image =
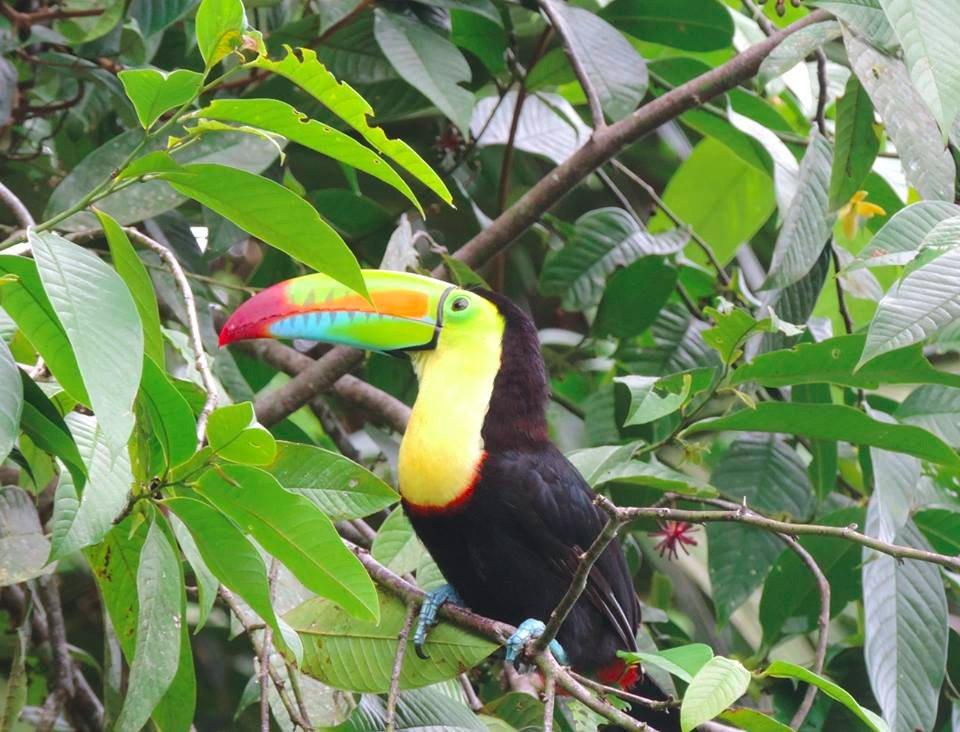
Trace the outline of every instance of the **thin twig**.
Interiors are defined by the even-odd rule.
[[[285,661],[287,674],[298,710],[308,729],[313,728],[303,695],[299,679],[299,671],[290,661]]]
[[[272,638],[273,629],[268,624],[264,630],[259,654],[260,712],[260,722],[261,732],[270,732],[270,715],[268,678],[269,674]],[[276,580],[279,569],[279,564],[276,558],[272,558],[268,574],[268,599],[272,603]]]
[[[391,675],[391,679],[387,701],[385,723],[386,732],[395,732],[396,726],[396,710],[399,691],[399,685],[402,668],[411,630],[419,605],[415,603],[408,603],[404,622],[398,637],[398,644]]]
[[[200,374],[206,394],[206,399],[197,420],[197,435],[199,440],[203,440],[207,418],[216,406],[218,399],[217,387],[204,350],[195,300],[190,283],[176,257],[170,249],[133,227],[124,227],[124,231],[132,238],[158,254],[168,265],[185,305],[192,348],[194,352],[196,368]]]
[[[823,673],[828,642],[828,629],[830,620],[831,604],[831,592],[829,582],[814,558],[795,538],[780,534],[781,538],[793,552],[797,554],[815,577],[820,597],[820,611],[818,619],[818,639],[815,653],[814,672],[819,675]],[[790,724],[793,729],[798,730],[801,726],[812,708],[818,690],[815,685],[810,684],[801,703]]]
[[[614,509],[603,528],[588,549],[580,555],[578,564],[566,592],[552,612],[542,635],[535,640],[532,647],[534,651],[539,653],[548,647],[551,641],[555,639],[560,628],[586,587],[593,566],[616,536],[623,522],[618,518]]]
[[[53,683],[54,687],[63,690],[67,697],[72,697],[75,692],[72,673],[72,666],[59,593],[59,578],[54,574],[41,577],[38,583],[39,594],[46,612],[52,655],[52,662],[54,674]]]
[[[764,14],[762,9],[752,0],[742,0],[743,5],[749,10],[763,33],[768,36],[772,35],[776,30],[775,24],[768,18]]]
[[[826,136],[827,132],[825,112],[828,101],[828,83],[826,69],[827,60],[826,55],[822,49],[818,48],[815,52],[817,68],[818,88],[818,99],[815,118],[818,129],[821,135]]]
[[[689,232],[691,239],[701,248],[716,271],[721,282],[725,287],[729,287],[731,280],[716,256],[712,248],[696,231],[673,212],[663,199],[652,186],[622,163],[615,159],[611,159],[611,164],[622,173],[643,189],[655,204],[677,227],[685,229]]]
[[[832,240],[828,242],[834,267],[834,276],[838,307],[847,334],[852,334],[854,330],[854,324],[847,305],[844,291],[840,279],[841,264],[837,250]]]
[[[554,715],[556,699],[556,677],[551,673],[544,673],[545,680],[544,697],[543,732],[553,732],[554,726]]]
[[[571,32],[563,15],[563,11],[554,6],[555,0],[539,0],[539,6],[555,30],[560,39],[562,47],[580,84],[586,96],[591,113],[594,130],[599,130],[607,126],[598,94],[583,64],[576,52],[573,45]]]
[[[468,704],[472,711],[479,712],[483,709],[483,703],[479,698],[466,672],[462,672],[458,677],[459,682]]]
[[[619,687],[606,685],[571,670],[571,675],[580,683],[602,694],[609,694],[654,710],[663,710],[672,708],[678,706],[680,702],[671,698],[663,700],[656,700],[641,696],[627,691]]]
[[[19,224],[23,229],[35,225],[35,221],[30,212],[19,198],[7,186],[0,182],[0,199],[11,211]]]

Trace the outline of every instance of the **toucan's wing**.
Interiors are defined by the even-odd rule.
[[[496,480],[502,487],[501,499],[510,505],[512,515],[520,522],[530,550],[539,555],[556,573],[566,588],[580,563],[580,555],[591,545],[606,523],[606,518],[593,503],[594,494],[577,470],[556,448],[551,445],[545,451],[505,453],[484,465],[484,477],[494,471],[503,477]],[[625,649],[636,650],[635,634],[639,623],[639,605],[623,553],[617,544],[611,543],[593,566],[583,595],[607,620],[619,637]]]

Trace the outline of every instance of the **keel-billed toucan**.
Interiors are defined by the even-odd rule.
[[[529,637],[536,635],[569,586],[581,555],[592,543],[605,523],[583,478],[548,438],[545,410],[549,387],[535,326],[521,309],[497,293],[462,289],[429,277],[397,272],[368,270],[363,275],[372,303],[322,274],[310,275],[280,283],[245,301],[227,321],[220,336],[221,345],[251,338],[300,338],[347,345],[368,350],[409,353],[419,379],[419,392],[399,451],[399,487],[407,516],[454,591],[436,592],[425,606],[426,622],[442,600],[458,600],[475,612],[520,626],[521,632],[507,648],[511,661]],[[595,563],[585,590],[561,628],[557,638],[571,665],[606,682],[630,686],[636,675],[615,656],[618,649],[634,650],[641,613],[622,550],[612,543]]]

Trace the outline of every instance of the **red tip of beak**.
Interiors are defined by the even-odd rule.
[[[277,318],[289,313],[291,309],[287,302],[285,287],[285,283],[280,283],[259,293],[242,304],[228,319],[219,335],[219,346],[222,347],[236,341],[270,337],[269,326]]]

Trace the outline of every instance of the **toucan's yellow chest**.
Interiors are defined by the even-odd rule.
[[[484,455],[482,431],[501,357],[501,327],[469,338],[447,338],[442,334],[436,350],[416,355],[415,362],[419,378],[419,393],[400,447],[398,466],[399,490],[405,501],[413,508],[439,509],[454,503],[470,489],[478,476]]]

